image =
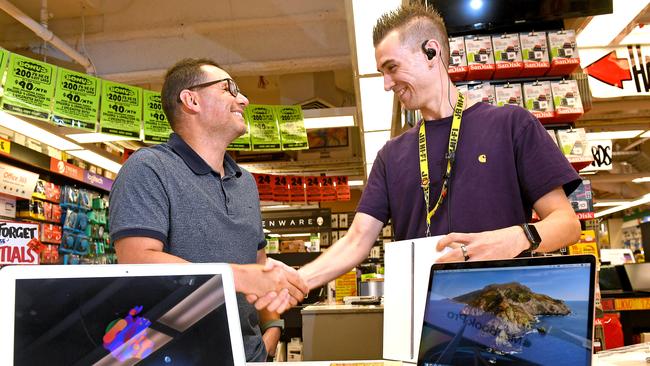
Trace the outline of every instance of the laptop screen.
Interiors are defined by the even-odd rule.
[[[419,366],[480,364],[501,365],[553,365],[557,364],[590,365],[592,353],[594,274],[595,266],[593,256],[565,256],[519,259],[515,260],[438,264],[432,266],[418,360]]]
[[[207,275],[179,275],[120,277],[33,279],[17,279],[15,293],[14,365],[134,365],[234,365],[222,279],[221,274]]]

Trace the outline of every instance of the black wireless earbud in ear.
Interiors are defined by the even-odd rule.
[[[425,40],[422,44],[421,46],[422,50],[427,56],[428,60],[432,60],[436,55],[436,50],[432,48],[426,48],[426,43],[427,45],[428,40]]]

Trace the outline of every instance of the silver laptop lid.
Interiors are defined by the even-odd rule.
[[[245,358],[232,275],[229,265],[217,264],[166,264],[162,265],[103,265],[6,267],[0,270],[0,287],[4,292],[0,302],[0,328],[4,331],[0,348],[0,365],[149,365],[245,365]]]

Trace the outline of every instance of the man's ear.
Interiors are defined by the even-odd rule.
[[[196,110],[198,107],[196,96],[188,90],[184,90],[180,93],[179,97],[181,101],[182,104],[187,108],[191,110]]]

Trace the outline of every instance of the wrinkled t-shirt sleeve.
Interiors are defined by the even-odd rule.
[[[357,212],[361,212],[369,215],[386,224],[390,216],[389,196],[385,161],[384,156],[386,149],[386,144],[379,152],[374,162],[365,188],[357,208]]]

